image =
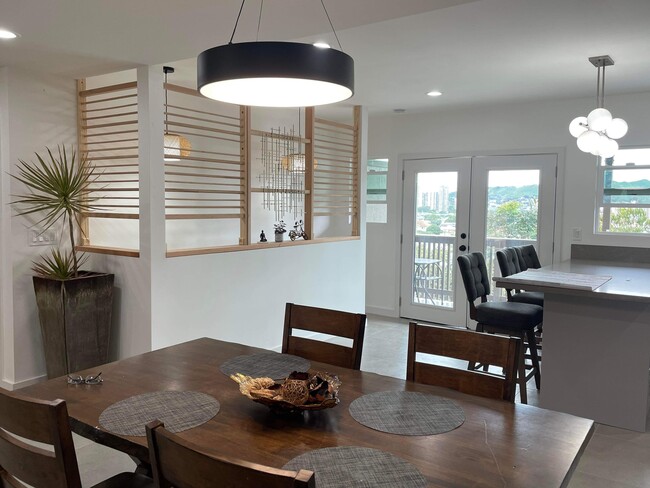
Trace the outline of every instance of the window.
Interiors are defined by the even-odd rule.
[[[367,170],[367,216],[366,221],[369,223],[387,223],[387,195],[388,159],[372,159],[368,161]]]
[[[617,234],[650,234],[650,148],[632,148],[619,150],[613,158],[601,159],[598,177],[599,198],[596,228],[598,233]]]

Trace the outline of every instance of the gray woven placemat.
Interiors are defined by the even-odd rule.
[[[235,373],[241,373],[253,377],[269,377],[275,379],[279,379],[287,377],[292,371],[307,372],[311,365],[309,361],[300,357],[288,354],[282,354],[269,351],[255,354],[238,356],[230,359],[223,363],[220,367],[221,372],[228,376]]]
[[[178,432],[192,428],[202,424],[214,417],[219,411],[220,405],[218,401],[205,393],[190,391],[160,391],[134,396],[113,404],[102,412],[99,419],[101,426],[106,430],[120,435],[145,436],[145,425],[149,422],[157,419],[165,423],[165,428],[173,432]]]
[[[315,472],[317,488],[330,488],[383,487],[400,488],[423,487],[427,486],[426,478],[411,464],[389,453],[374,449],[347,446],[320,449],[308,452],[293,459],[282,468],[289,470],[297,471],[303,468]]]
[[[461,406],[451,400],[433,395],[416,392],[389,391],[365,395],[354,400],[349,407],[349,412],[356,421],[367,427],[384,432],[403,435],[429,435],[447,432],[456,428],[463,424],[465,416]]]

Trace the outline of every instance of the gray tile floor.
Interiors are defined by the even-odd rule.
[[[650,433],[639,433],[607,426],[599,424],[581,459],[568,488],[650,488]],[[362,369],[401,378],[405,378],[408,331],[407,321],[376,316],[369,316],[364,344]],[[84,488],[121,471],[132,471],[135,466],[128,456],[101,446],[75,435],[75,443]],[[528,390],[529,404],[535,405],[538,400],[538,394],[533,385]]]

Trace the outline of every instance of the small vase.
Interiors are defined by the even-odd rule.
[[[284,238],[283,239],[284,234],[282,233],[275,233],[275,242],[283,242]]]

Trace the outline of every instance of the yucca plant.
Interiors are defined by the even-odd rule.
[[[48,148],[46,159],[35,153],[37,162],[26,162],[20,159],[17,167],[18,175],[10,175],[27,186],[29,193],[15,196],[15,200],[11,203],[18,211],[17,215],[43,214],[43,218],[36,223],[47,230],[62,219],[68,227],[70,251],[63,253],[57,249],[53,250],[51,256],[43,256],[42,261],[34,264],[33,271],[39,275],[65,279],[78,276],[79,267],[85,261],[84,257],[78,258],[75,246],[75,223],[80,227],[80,214],[94,209],[91,203],[97,199],[90,198],[88,192],[89,184],[96,180],[95,169],[87,164],[86,156],[82,154],[78,157],[74,147],[71,147],[69,158],[64,146],[57,146],[58,156]]]

